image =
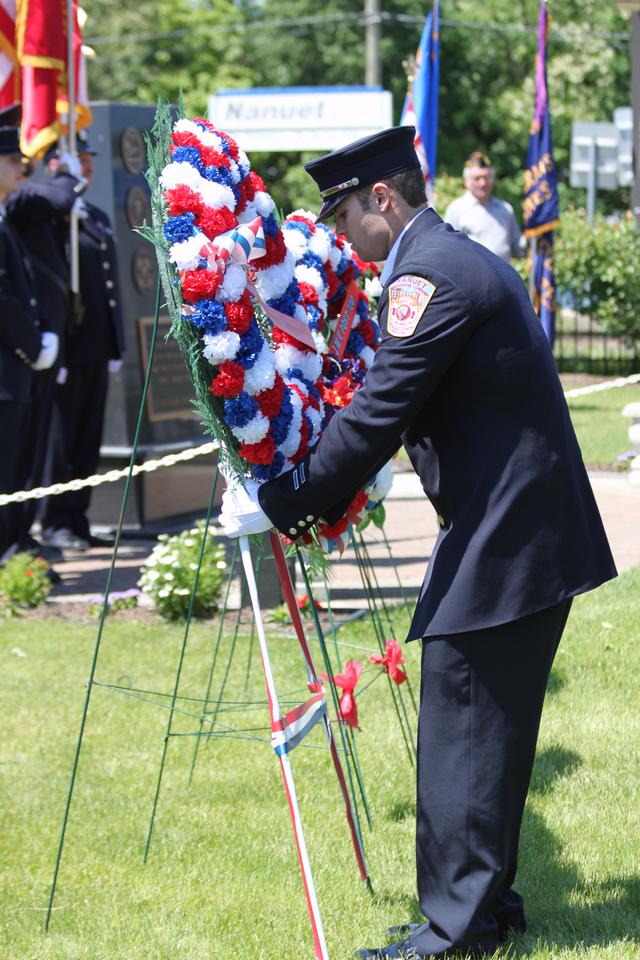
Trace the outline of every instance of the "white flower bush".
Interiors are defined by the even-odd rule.
[[[199,522],[197,526],[173,536],[161,534],[156,545],[142,567],[138,587],[153,600],[156,610],[163,618],[173,621],[186,619],[199,560],[205,528],[204,522]],[[219,597],[227,572],[224,550],[209,530],[199,573],[192,615],[199,617],[209,616],[217,610]]]

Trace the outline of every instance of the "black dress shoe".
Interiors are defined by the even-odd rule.
[[[42,544],[33,537],[29,536],[20,541],[19,550],[30,553],[34,556],[38,556],[50,563],[60,561],[64,558],[61,548],[48,544]]]
[[[71,530],[65,527],[56,529],[48,529],[43,532],[42,537],[45,544],[60,548],[62,550],[85,550],[89,549],[89,544],[88,540],[78,536]]]
[[[88,538],[88,542],[91,547],[100,547],[107,548],[115,546],[115,538],[96,536],[98,535],[89,534]]]

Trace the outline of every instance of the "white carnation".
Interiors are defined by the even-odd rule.
[[[375,476],[371,482],[365,489],[370,499],[375,502],[383,500],[388,494],[391,488],[393,480],[393,473],[391,461],[388,461]]]
[[[264,343],[254,365],[245,371],[245,378],[244,389],[249,395],[254,395],[272,387],[275,381],[275,368],[274,357],[268,344]]]
[[[237,162],[239,166],[242,178],[246,178],[249,173],[251,168],[249,159],[246,154],[243,150],[238,150],[238,158]]]
[[[300,435],[302,419],[302,402],[299,396],[293,390],[290,395],[293,409],[293,414],[292,419],[287,436],[278,449],[287,458],[293,457],[300,444]]]
[[[203,338],[203,354],[210,364],[214,366],[219,366],[225,360],[233,359],[236,355],[240,346],[240,339],[239,335],[233,332],[228,331],[215,335],[205,334]]]
[[[294,217],[301,217],[307,219],[313,223],[317,222],[316,221],[316,215],[309,211],[300,208],[295,210],[289,215],[287,219],[290,219]]]
[[[324,282],[322,276],[317,268],[303,264],[298,264],[295,269],[295,275],[299,283],[305,282],[311,285],[317,293],[321,292],[324,286]]]
[[[232,432],[237,439],[242,443],[253,444],[259,442],[265,438],[269,430],[270,424],[270,420],[260,413],[259,413],[247,423],[242,426],[235,426],[231,427]]]
[[[323,408],[319,411],[309,405],[305,411],[312,425],[312,434],[309,439],[309,444],[312,445],[319,438],[324,414]]]
[[[321,355],[328,353],[328,345],[325,339],[322,334],[318,331],[311,331],[316,347],[317,353]]]
[[[247,281],[246,272],[242,265],[233,263],[229,263],[226,268],[224,276],[223,282],[218,290],[216,297],[222,302],[236,302],[241,296],[245,289]]]
[[[203,245],[207,243],[207,239],[199,230],[197,234],[183,241],[172,244],[170,248],[169,255],[170,260],[175,264],[178,271],[190,269],[196,269],[198,265]]]
[[[332,245],[331,241],[332,233],[328,228],[321,224],[317,224],[315,232],[311,238],[309,245],[310,251],[316,255],[325,263],[329,258]]]
[[[271,214],[275,208],[275,203],[269,194],[263,191],[257,191],[254,198],[253,203],[259,215],[265,218]]]
[[[336,269],[342,258],[342,253],[336,244],[332,245],[330,250],[329,259],[334,270]]]
[[[276,299],[282,296],[287,289],[293,278],[294,259],[288,251],[285,258],[280,264],[276,264],[264,270],[256,270],[256,286],[262,297],[266,300]]]
[[[292,227],[287,228],[286,223],[283,230],[283,235],[286,247],[292,254],[296,261],[300,260],[305,254],[308,248],[308,244],[307,239],[301,231]]]
[[[196,168],[186,161],[172,162],[165,167],[160,177],[160,183],[164,189],[171,189],[180,185],[186,185],[199,194],[207,205],[215,209],[227,207],[233,210],[235,206],[235,197],[230,188],[225,185],[212,182],[202,177]]]

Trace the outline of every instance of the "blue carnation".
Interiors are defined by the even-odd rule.
[[[280,228],[277,220],[273,213],[263,219],[263,229],[266,236],[272,237],[276,236]]]
[[[359,298],[357,306],[356,311],[358,315],[361,319],[368,319],[368,305],[367,300],[363,298]]]
[[[284,392],[283,399],[280,411],[271,421],[270,431],[277,446],[281,445],[287,437],[293,416],[293,406],[289,393]]]
[[[277,451],[271,464],[265,465],[256,465],[252,466],[252,473],[256,480],[269,480],[274,478],[279,475],[283,468],[285,460],[284,456],[281,452]]]
[[[317,330],[319,326],[322,316],[322,314],[318,307],[312,304],[307,304],[306,309],[310,322],[310,326],[312,330]]]
[[[235,398],[225,399],[224,404],[225,420],[230,427],[240,427],[244,426],[252,420],[259,412],[259,407],[255,398],[243,391]]]
[[[191,322],[197,327],[212,335],[216,335],[223,332],[227,329],[227,324],[225,312],[221,303],[212,299],[205,299],[198,302],[191,315]]]
[[[163,234],[168,243],[172,244],[183,241],[194,235],[195,231],[194,226],[195,214],[189,212],[169,218],[163,227]]]
[[[282,312],[290,316],[294,316],[295,307],[299,300],[300,294],[298,283],[295,276],[281,297],[267,301],[273,308]]]
[[[317,254],[307,251],[301,259],[301,263],[316,269],[322,274],[324,273],[324,265],[322,259]]]
[[[252,318],[247,332],[242,336],[239,351],[234,359],[246,369],[250,369],[255,363],[262,349],[264,341],[262,334],[254,318]]]
[[[312,382],[306,378],[300,368],[294,368],[292,367],[287,369],[286,374],[286,379],[290,381],[291,380],[295,379],[301,382],[308,388],[312,386]]]
[[[288,221],[286,225],[286,230],[293,229],[298,231],[304,235],[309,240],[311,236],[311,230],[308,224],[298,221]]]
[[[356,330],[352,330],[347,343],[347,350],[353,354],[359,355],[365,346],[364,338]]]
[[[173,162],[187,162],[194,166],[204,177],[205,169],[198,148],[191,146],[181,146],[176,148],[172,155]]]

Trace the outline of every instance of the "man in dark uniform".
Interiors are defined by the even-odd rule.
[[[17,481],[23,490],[43,485],[44,480],[45,460],[50,431],[56,379],[64,359],[64,343],[69,302],[69,281],[66,250],[69,239],[69,214],[86,185],[79,176],[73,176],[66,165],[61,165],[55,175],[44,180],[25,179],[17,190],[7,200],[7,216],[28,252],[34,273],[39,303],[45,307],[40,326],[55,333],[62,345],[55,365],[32,379],[28,417],[24,425],[23,451],[18,467]],[[60,559],[61,551],[42,545],[29,534],[41,501],[29,500],[18,506],[15,516],[16,528],[13,534],[16,549],[39,553],[49,560]]]
[[[417,870],[420,905],[427,922],[405,930],[403,939],[386,947],[359,950],[361,959],[492,954],[510,929],[525,930],[522,898],[513,890],[520,826],[532,768],[546,683],[573,597],[617,575],[549,347],[520,278],[507,263],[443,222],[427,204],[410,126],[385,131],[307,164],[324,201],[319,218],[335,214],[338,231],[346,234],[362,260],[386,261],[378,317],[383,339],[365,383],[348,407],[334,416],[317,445],[295,469],[265,484],[225,493],[221,521],[231,536],[264,530],[271,524],[294,539],[321,517],[336,523],[353,496],[403,444],[438,516],[440,529],[407,638],[423,640],[417,799]]]
[[[65,347],[66,380],[55,388],[54,420],[50,441],[51,482],[63,482],[92,475],[97,469],[103,429],[109,374],[120,361],[124,351],[124,334],[117,274],[117,256],[112,226],[106,213],[86,200],[84,214],[79,221],[79,245],[80,311],[69,323]],[[42,522],[44,543],[62,548],[81,549],[108,542],[91,535],[87,513],[90,501],[91,487],[49,498]],[[97,152],[91,147],[85,131],[79,131],[77,147],[82,177],[90,186],[94,175],[93,158]]]
[[[19,143],[20,108],[13,107],[0,112],[0,452],[0,492],[4,494],[15,492],[19,460],[24,447],[24,429],[28,414],[31,388],[36,371],[50,368],[55,361],[58,350],[58,338],[54,333],[41,331],[33,268],[19,237],[6,214],[5,204],[8,196],[18,187],[22,176],[22,164]],[[0,561],[14,541],[15,510],[4,506],[0,511]]]

